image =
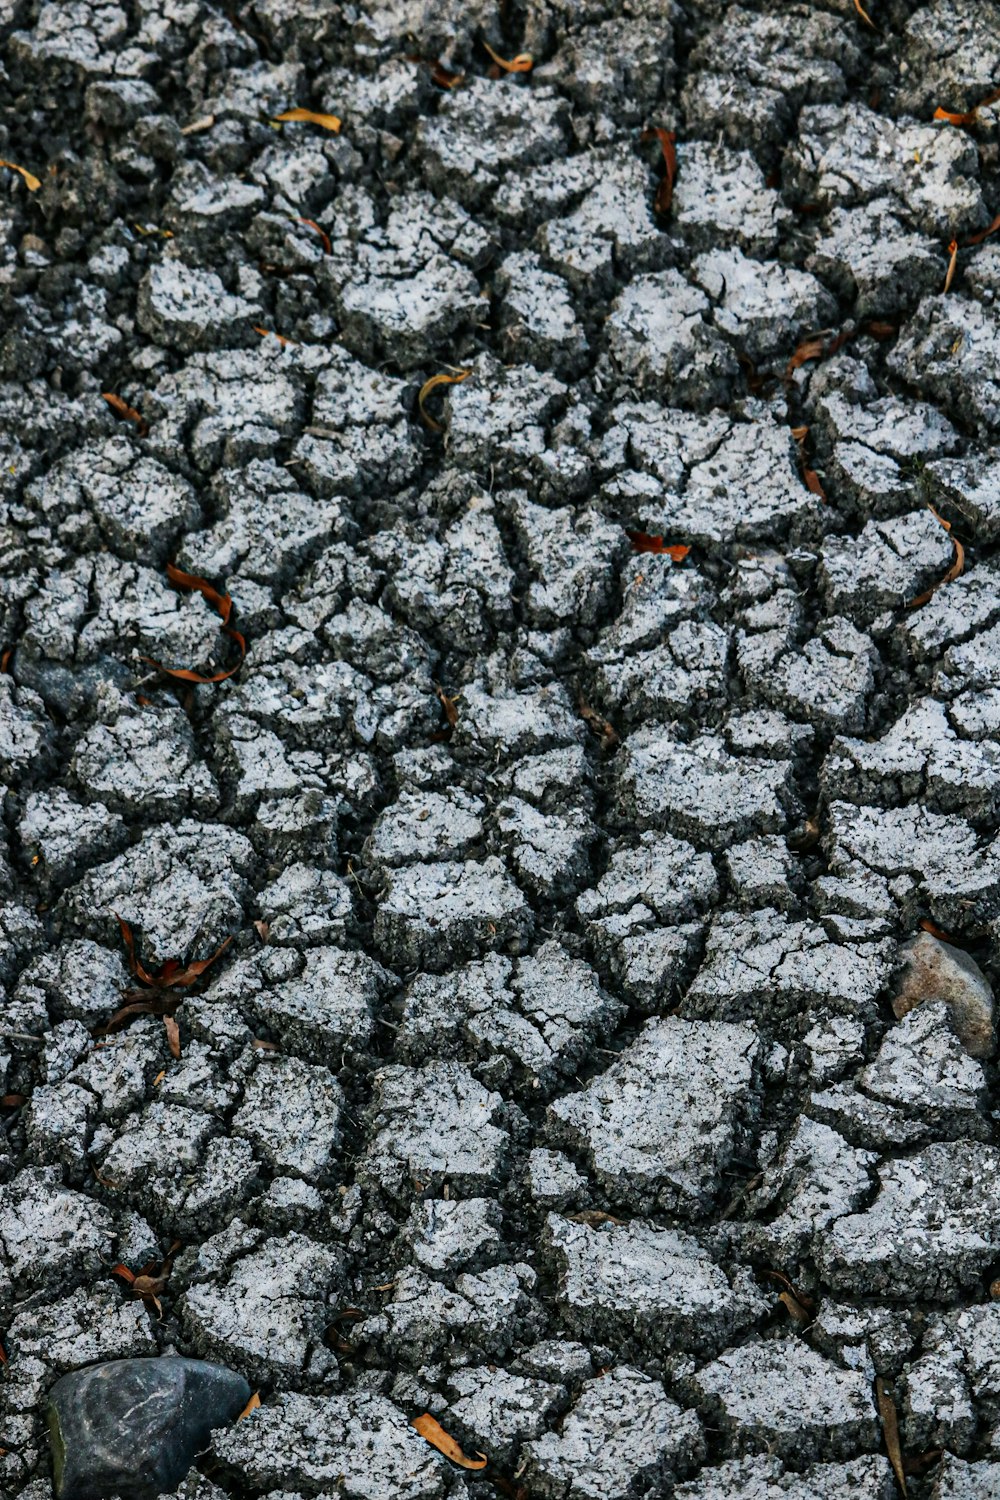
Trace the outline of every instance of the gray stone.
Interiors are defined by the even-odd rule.
[[[901,1018],[915,1007],[929,1000],[942,1000],[947,1007],[953,1026],[967,1052],[973,1057],[989,1057],[994,1048],[993,997],[991,986],[971,956],[924,931],[908,941],[900,950],[904,965],[901,982],[892,1003],[897,1018]]]
[[[54,1487],[58,1500],[101,1500],[113,1493],[125,1500],[146,1500],[172,1489],[182,1480],[196,1455],[208,1445],[212,1428],[231,1425],[250,1397],[250,1387],[240,1376],[219,1365],[174,1356],[104,1363],[64,1376],[50,1391],[48,1412],[52,1438]]]

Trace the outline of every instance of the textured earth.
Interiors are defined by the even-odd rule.
[[[262,1406],[215,1438],[176,1493],[188,1500],[490,1500],[849,1500],[980,1500],[1000,1493],[1000,1171],[991,983],[1000,976],[1000,295],[1000,105],[1000,6],[992,0],[867,0],[748,0],[256,0],[0,0],[0,154],[0,216],[0,772],[7,787],[0,836],[0,1491],[14,1500],[51,1500],[44,1399],[58,1378],[101,1361],[173,1353],[215,1360],[247,1378]],[[409,1426],[425,1412],[486,1468],[459,1469]]]

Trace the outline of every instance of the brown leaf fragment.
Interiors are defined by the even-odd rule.
[[[118,1191],[120,1188],[120,1184],[112,1179],[104,1177],[93,1163],[91,1163],[91,1170],[96,1181],[102,1186],[111,1191]]]
[[[266,920],[258,919],[253,922],[253,925],[263,943],[267,942],[270,930],[270,925]]]
[[[254,1391],[246,1405],[236,1418],[237,1423],[241,1422],[253,1412],[261,1407],[261,1401],[259,1391]]]
[[[676,148],[676,133],[659,127],[650,127],[642,132],[640,139],[644,143],[656,138],[660,143],[664,164],[664,175],[658,187],[653,206],[658,214],[666,215],[671,208],[677,169]]]
[[[935,1448],[918,1455],[904,1457],[903,1462],[904,1473],[908,1476],[919,1477],[941,1460],[944,1450],[940,1448]]]
[[[251,1044],[254,1049],[265,1052],[276,1053],[281,1049],[275,1043],[254,1037]]]
[[[935,924],[930,919],[924,918],[919,921],[918,925],[921,930],[927,932],[939,940],[950,944],[954,944],[955,940],[951,935]]]
[[[792,436],[797,443],[802,443],[808,434],[809,428],[807,424],[802,426],[794,427],[790,429]]]
[[[644,532],[625,529],[634,552],[670,556],[673,561],[680,562],[691,552],[691,546],[682,544],[666,544],[662,535],[651,535]]]
[[[877,1376],[875,1382],[877,1403],[883,1430],[888,1457],[902,1494],[905,1500],[907,1495],[907,1487],[899,1434],[896,1407],[883,1382],[881,1376]]]
[[[795,370],[799,368],[807,362],[821,358],[824,352],[825,340],[823,336],[815,336],[800,343],[790,357],[786,366],[785,376],[787,380]]]
[[[312,229],[320,236],[325,255],[330,255],[332,250],[331,242],[328,234],[322,229],[320,225],[313,220],[308,218],[294,218],[293,222],[300,223]]]
[[[804,1292],[783,1273],[775,1270],[767,1270],[762,1273],[766,1278],[775,1282],[784,1288],[805,1312],[810,1315],[816,1311],[816,1304],[814,1299]]]
[[[575,1215],[570,1216],[572,1221],[580,1223],[590,1227],[595,1227],[604,1223],[610,1223],[617,1226],[623,1225],[624,1221],[603,1210],[592,1209],[582,1211]]]
[[[981,243],[987,238],[1000,229],[1000,214],[998,214],[986,228],[967,238],[964,243],[968,247]]]
[[[778,1300],[786,1309],[793,1321],[800,1325],[804,1325],[810,1321],[810,1314],[792,1292],[782,1291],[779,1295]]]
[[[0,1364],[7,1366],[9,1362],[8,1356],[2,1343],[0,1343]]]
[[[802,472],[804,481],[808,489],[819,497],[822,502],[827,503],[828,497],[816,471],[808,467],[804,467]]]
[[[140,437],[146,436],[148,432],[148,425],[142,415],[119,396],[110,392],[102,392],[102,398],[116,415],[121,418],[129,420],[135,424]]]
[[[209,604],[218,611],[222,622],[222,631],[236,641],[240,653],[238,662],[227,670],[207,676],[191,670],[167,667],[151,658],[143,657],[142,660],[175,679],[200,684],[218,683],[232,677],[241,667],[246,655],[246,642],[244,636],[228,624],[234,604],[229,594],[221,594],[203,578],[183,571],[172,564],[168,564],[166,571],[169,581],[179,586],[200,592]]]
[[[10,666],[15,650],[15,646],[8,646],[0,654],[0,673],[6,674],[10,674]]]
[[[166,1076],[166,1069],[161,1069],[153,1079],[152,1086],[155,1088],[160,1086]]]
[[[859,16],[871,29],[876,31],[879,29],[872,20],[861,4],[861,0],[854,0],[855,8]]]
[[[439,61],[435,61],[431,66],[430,73],[431,82],[437,86],[450,90],[460,85],[464,80],[465,75],[448,69]]]
[[[460,1446],[428,1412],[421,1416],[413,1420],[412,1425],[425,1440],[457,1465],[468,1470],[480,1470],[486,1467],[488,1459],[480,1452],[475,1460],[468,1458]]]
[[[957,239],[953,239],[948,245],[949,260],[943,290],[943,294],[947,294],[951,287],[956,268],[959,247]]]
[[[458,711],[456,706],[461,695],[448,696],[439,684],[434,684],[436,694],[442,706],[449,727],[454,729],[458,722]]]
[[[977,105],[972,110],[965,112],[952,112],[939,107],[935,110],[932,120],[937,121],[944,121],[956,127],[969,127],[975,123],[979,106]]]
[[[341,128],[341,119],[333,114],[321,113],[300,107],[295,107],[273,118],[278,123],[309,123],[314,124],[332,133],[338,133]]]
[[[578,704],[580,715],[591,730],[600,740],[602,749],[608,751],[616,747],[620,742],[620,736],[612,724],[586,701],[581,692],[578,698]]]
[[[155,988],[186,988],[202,976],[217,960],[233,941],[232,935],[228,936],[216,951],[208,959],[189,962],[185,965],[175,959],[168,960],[156,970],[148,970],[138,957],[131,926],[116,912],[131,971],[143,984]],[[166,1000],[163,1004],[174,1004],[176,1001]]]
[[[207,114],[196,119],[180,129],[180,134],[185,135],[190,135],[202,132],[211,128],[214,126],[216,118],[214,114]]]
[[[0,160],[0,166],[8,169],[20,175],[24,181],[29,191],[34,192],[38,191],[41,185],[40,179],[25,168],[7,160]]]
[[[168,1046],[171,1055],[175,1060],[179,1060],[181,1056],[181,1046],[179,1026],[175,1018],[166,1014],[162,1019],[167,1038]]]
[[[884,341],[895,337],[899,331],[897,325],[888,321],[872,320],[863,325],[863,332],[878,341]]]
[[[9,1093],[0,1097],[0,1108],[7,1109],[15,1109],[20,1107],[27,1101],[27,1096],[22,1093]]]
[[[283,347],[298,347],[294,341],[280,334],[256,325],[252,325],[254,331],[264,338],[273,337]]]
[[[418,394],[418,407],[421,418],[432,431],[439,432],[443,430],[443,425],[430,415],[426,409],[425,403],[428,396],[432,391],[442,386],[462,383],[466,379],[472,374],[471,369],[460,369],[452,373],[439,373],[429,378],[422,386]]]
[[[954,561],[945,574],[931,588],[907,603],[906,607],[911,609],[920,607],[928,602],[938,589],[959,577],[964,570],[965,560],[965,550],[958,538],[952,534],[951,538],[954,550]],[[932,515],[946,531],[951,532],[951,523],[944,519],[933,507],[928,505]]]
[[[499,68],[508,73],[523,73],[530,72],[534,64],[532,54],[525,53],[519,54],[510,60],[506,60],[499,56],[487,42],[483,41],[482,45]]]

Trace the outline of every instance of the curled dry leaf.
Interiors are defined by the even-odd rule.
[[[951,935],[928,919],[924,918],[919,921],[918,925],[920,929],[927,932],[934,937],[941,941],[952,944],[956,941]]]
[[[965,562],[965,552],[963,544],[953,534],[951,538],[954,550],[954,561],[945,574],[929,589],[909,602],[906,607],[912,609],[926,604],[938,589],[959,577],[963,573]],[[951,523],[944,519],[932,506],[927,506],[931,513],[945,530],[951,533]]]
[[[956,268],[959,247],[956,239],[952,239],[948,247],[949,258],[943,290],[943,294],[947,294],[952,284]]]
[[[115,916],[118,921],[132,974],[143,984],[152,988],[166,989],[186,988],[196,982],[217,960],[233,941],[231,934],[208,959],[190,962],[186,965],[177,960],[168,960],[157,969],[147,969],[138,957],[131,925],[116,912]]]
[[[237,1423],[242,1421],[254,1411],[261,1407],[261,1402],[259,1392],[255,1391],[251,1396],[245,1407],[239,1414],[236,1419]]]
[[[664,164],[664,175],[658,187],[654,202],[656,212],[665,215],[671,208],[677,169],[675,132],[657,127],[651,127],[642,133],[640,139],[644,142],[657,138],[661,147]]]
[[[483,41],[483,46],[498,67],[509,73],[523,73],[530,72],[533,67],[533,58],[531,54],[525,53],[519,54],[510,60],[506,60],[499,56],[487,42]]]
[[[783,1287],[807,1314],[815,1313],[816,1305],[814,1299],[804,1292],[783,1273],[775,1270],[765,1270],[762,1275]]]
[[[907,1488],[895,1404],[888,1392],[881,1377],[876,1376],[876,1395],[880,1419],[882,1424],[888,1456],[902,1495],[906,1500]]]
[[[823,356],[825,347],[825,336],[815,336],[800,343],[790,357],[786,366],[785,378],[789,378],[794,371],[809,361],[819,359]]]
[[[295,342],[287,337],[257,325],[252,325],[254,331],[264,338],[272,337],[283,347],[298,347]]]
[[[422,386],[418,394],[418,407],[422,420],[433,431],[439,432],[443,430],[443,425],[430,415],[425,406],[426,398],[436,389],[442,387],[461,383],[472,374],[471,369],[459,369],[449,373],[439,373],[429,378]]]
[[[827,503],[827,495],[816,471],[808,467],[803,467],[803,479],[807,487],[810,491],[818,496],[823,503]]]
[[[338,133],[341,128],[341,119],[333,114],[321,113],[300,107],[295,107],[275,117],[273,122],[282,123],[309,123],[314,124],[332,133]]]
[[[412,1421],[413,1428],[429,1443],[441,1452],[454,1463],[467,1470],[480,1470],[486,1467],[488,1459],[480,1452],[475,1460],[467,1457],[460,1446],[428,1412]]]
[[[448,696],[440,685],[434,683],[435,691],[444,711],[449,726],[453,729],[458,724],[458,713],[456,705],[459,700],[460,694]]]
[[[986,228],[967,238],[965,242],[966,247],[973,246],[983,242],[987,238],[1000,229],[1000,214],[998,214]]]
[[[151,658],[143,656],[142,660],[175,679],[200,684],[218,683],[232,677],[241,667],[246,655],[246,644],[244,636],[229,625],[233,607],[233,602],[229,594],[221,594],[203,578],[185,572],[169,563],[166,570],[169,581],[179,586],[200,592],[206,600],[219,614],[222,621],[222,631],[236,641],[240,654],[239,659],[233,667],[218,673],[206,675],[187,669],[170,668]]]
[[[140,413],[116,394],[108,392],[102,392],[102,398],[116,415],[121,418],[132,422],[136,425],[140,438],[148,433],[148,425]]]
[[[25,168],[7,160],[0,160],[0,166],[8,169],[20,175],[24,181],[29,191],[34,192],[39,190],[41,183],[37,177]]]
[[[670,556],[673,561],[680,562],[690,553],[692,547],[682,544],[666,544],[661,535],[653,535],[640,531],[625,530],[634,552]]]
[[[178,1023],[173,1016],[165,1015],[162,1019],[167,1038],[168,1046],[171,1055],[175,1060],[179,1060],[181,1056],[181,1047],[179,1027]]]
[[[331,253],[332,247],[329,235],[314,220],[307,218],[298,218],[293,218],[293,222],[302,224],[312,229],[320,236],[324,251],[327,256]]]

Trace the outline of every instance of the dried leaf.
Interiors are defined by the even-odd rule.
[[[971,236],[966,239],[965,244],[967,247],[976,245],[983,242],[987,238],[1000,229],[1000,214],[998,214],[986,228]]]
[[[871,337],[879,341],[887,340],[895,337],[899,331],[897,325],[887,321],[873,320],[863,324],[863,331]]]
[[[634,531],[626,529],[626,534],[629,538],[634,552],[670,556],[673,561],[680,562],[691,552],[691,546],[682,544],[665,544],[662,535],[653,535],[640,531]]]
[[[526,53],[519,54],[509,61],[500,57],[488,43],[483,41],[484,47],[498,67],[509,73],[527,73],[533,68],[533,57]]]
[[[908,1476],[919,1477],[940,1460],[944,1452],[943,1448],[935,1448],[918,1455],[903,1457],[903,1472]]]
[[[10,1363],[4,1346],[0,1342],[0,1364],[6,1366]]]
[[[948,246],[949,260],[943,290],[943,294],[948,293],[952,284],[956,268],[959,247],[956,239],[953,239]]]
[[[442,386],[462,383],[466,379],[472,374],[471,369],[461,369],[451,374],[439,373],[429,378],[422,386],[418,394],[418,408],[422,419],[429,428],[433,431],[439,432],[443,430],[443,426],[427,412],[425,405],[426,398],[434,390]]]
[[[136,1276],[125,1264],[119,1263],[111,1268],[110,1274],[124,1280],[130,1287],[136,1282]]]
[[[161,1069],[159,1073],[154,1077],[152,1085],[155,1088],[160,1086],[166,1076],[166,1069]]]
[[[140,413],[116,394],[108,392],[103,392],[102,397],[116,415],[121,418],[129,420],[135,424],[140,438],[148,434],[148,425]]]
[[[597,735],[601,742],[602,749],[611,750],[620,743],[620,737],[612,724],[586,701],[581,692],[578,699],[578,703],[580,714],[591,730]]]
[[[450,90],[460,85],[464,80],[465,75],[448,69],[439,61],[435,61],[431,67],[430,76],[432,83],[440,87]]]
[[[235,1421],[240,1422],[247,1417],[254,1411],[261,1407],[260,1393],[255,1391],[252,1395],[244,1408],[237,1417]]]
[[[803,479],[808,489],[815,494],[825,503],[827,503],[827,495],[816,471],[807,467],[803,467]]]
[[[9,1093],[0,1097],[0,1108],[9,1109],[19,1108],[26,1102],[27,1096],[22,1093]]]
[[[332,133],[338,133],[341,128],[341,119],[335,115],[324,113],[320,113],[300,107],[295,107],[276,116],[272,122],[283,123],[297,122],[314,124]]]
[[[268,939],[270,930],[270,924],[264,920],[259,919],[254,921],[253,925],[259,936],[262,942],[266,943]]]
[[[809,361],[821,358],[824,352],[825,340],[823,336],[815,336],[799,344],[786,365],[785,378],[788,379],[794,371]]]
[[[955,554],[953,563],[945,574],[929,589],[909,602],[906,607],[912,609],[926,604],[938,589],[959,577],[964,570],[965,560],[965,552],[963,544],[953,534],[951,538]],[[933,516],[946,531],[951,532],[951,523],[944,519],[932,506],[927,506]]]
[[[867,13],[863,8],[859,0],[854,0],[855,8],[860,18],[873,30],[877,31],[878,28]]]
[[[25,168],[7,160],[0,160],[0,167],[4,167],[17,173],[22,177],[29,191],[34,192],[39,190],[41,183],[37,177]]]
[[[785,1306],[786,1310],[796,1323],[803,1325],[810,1321],[810,1315],[805,1308],[791,1292],[784,1291],[779,1294],[779,1302]]]
[[[179,1060],[181,1056],[181,1047],[179,1026],[174,1016],[166,1015],[162,1019],[167,1038],[168,1046],[171,1055],[175,1060]]]
[[[603,1210],[591,1209],[582,1211],[578,1214],[571,1216],[572,1221],[580,1223],[590,1227],[595,1227],[603,1223],[610,1223],[619,1227],[625,1222]]]
[[[816,1304],[814,1299],[802,1291],[785,1275],[781,1272],[773,1270],[766,1270],[762,1274],[771,1280],[776,1282],[784,1288],[801,1308],[809,1315],[815,1313]]]
[[[264,328],[257,325],[252,325],[255,332],[264,338],[272,337],[283,347],[298,347],[294,341],[282,335]]]
[[[919,921],[918,925],[920,929],[928,933],[941,941],[951,944],[955,941],[952,936],[928,919],[924,918]]]
[[[325,254],[330,256],[332,248],[331,242],[328,234],[314,220],[306,218],[294,218],[293,222],[300,223],[312,229],[320,236]]]
[[[791,434],[797,443],[803,442],[807,435],[809,430],[808,424],[801,426],[790,428]]]
[[[215,114],[209,114],[200,117],[179,130],[181,135],[189,135],[199,133],[209,129],[215,124]]]
[[[889,1460],[903,1496],[906,1500],[907,1490],[895,1405],[888,1393],[881,1377],[877,1376],[875,1381],[877,1402]]]
[[[651,127],[642,133],[640,139],[645,142],[655,138],[660,142],[664,163],[664,175],[658,187],[654,202],[656,212],[664,215],[669,213],[672,203],[677,168],[676,151],[676,132],[657,127]]]
[[[200,592],[209,604],[218,611],[222,622],[222,631],[236,641],[240,654],[238,662],[228,670],[209,675],[201,674],[188,669],[170,668],[147,656],[140,659],[175,679],[202,684],[217,683],[232,677],[241,667],[246,655],[246,644],[244,636],[229,625],[233,604],[230,594],[221,594],[203,578],[185,572],[168,563],[166,571],[169,581],[179,586]]]
[[[480,1470],[486,1467],[488,1460],[482,1453],[478,1454],[478,1461],[467,1457],[460,1446],[428,1412],[412,1421],[413,1428],[429,1443],[453,1462],[466,1470]]]
[[[11,646],[4,649],[0,656],[0,673],[6,674],[10,674],[10,664],[14,653],[15,647]]]
[[[138,957],[131,925],[116,912],[131,972],[142,983],[154,989],[170,989],[185,988],[196,982],[230,945],[233,939],[231,934],[208,959],[194,961],[184,964],[175,959],[167,960],[158,969],[148,970]],[[127,1012],[141,1013],[142,1008],[160,1004],[167,1005],[176,1003],[168,998],[161,1002],[153,1000],[140,1000],[123,1008],[117,1015],[123,1015]]]
[[[932,118],[936,121],[944,121],[954,126],[961,127],[968,127],[975,123],[979,106],[975,106],[972,110],[965,112],[951,112],[939,107],[935,111]]]
[[[453,696],[448,696],[440,685],[434,683],[436,694],[442,705],[449,726],[453,729],[458,724],[458,713],[456,705],[459,700],[460,694]]]

